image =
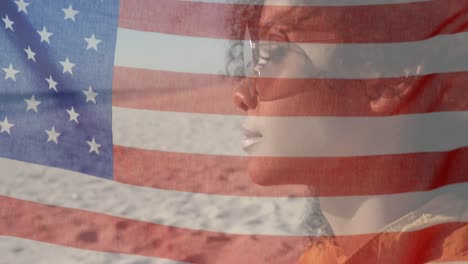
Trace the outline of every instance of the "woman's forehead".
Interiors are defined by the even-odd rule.
[[[260,25],[281,24],[289,24],[296,19],[292,18],[297,15],[292,11],[298,10],[296,7],[304,4],[304,0],[265,0],[260,19]],[[291,26],[290,24],[285,26]]]
[[[264,4],[264,8],[262,9],[261,20],[263,22],[273,19],[276,17],[280,16],[291,10],[292,6],[294,6],[294,4],[295,0],[285,0],[281,1],[282,5],[277,5],[278,1],[279,0],[265,0]]]
[[[299,6],[304,5],[310,0],[265,0],[264,3],[266,5],[274,5],[291,6]]]

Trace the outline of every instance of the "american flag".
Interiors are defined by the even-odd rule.
[[[1,0],[0,11],[0,263],[204,263],[327,263],[316,252],[327,254],[333,249],[310,242],[333,236],[346,258],[346,263],[412,263],[468,261],[468,87],[468,0],[269,0],[265,1],[203,0],[183,1],[175,0]],[[305,71],[263,72],[262,76],[250,77],[248,60],[259,44],[290,43],[318,65],[324,54],[338,53],[329,71]],[[264,102],[249,110],[247,120],[241,102],[232,102],[233,95],[252,79],[267,92],[258,95]],[[320,95],[291,106],[267,108],[270,103],[291,89]],[[257,128],[262,134],[263,145],[248,153],[242,149],[242,128]],[[288,37],[270,38],[263,28],[276,28]],[[260,25],[268,14],[274,14],[273,25]],[[240,71],[230,70],[231,63],[248,66]],[[273,135],[264,127],[275,128]]]

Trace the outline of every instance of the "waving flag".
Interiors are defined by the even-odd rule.
[[[348,263],[414,263],[467,260],[468,222],[468,136],[468,76],[468,0],[309,0],[246,1],[112,0],[89,1],[69,0],[2,0],[0,4],[0,205],[0,263],[296,263],[303,254],[302,261],[314,261],[304,254],[311,239],[334,235],[348,256]],[[298,71],[275,72],[251,78],[244,70],[230,75],[230,62],[236,62],[237,45],[255,51],[255,43],[286,43],[299,49],[318,65],[323,54],[340,50],[339,66],[324,72]],[[276,94],[265,94],[264,101],[274,101],[292,88],[305,92],[309,89],[322,96],[293,106],[275,108],[270,112],[249,111],[249,118],[232,102],[233,92],[240,88],[238,78],[251,79]],[[295,29],[286,39],[265,37],[258,22],[259,15],[281,14],[272,20]],[[261,130],[264,144],[248,154],[242,149],[242,125],[254,127],[275,127],[276,135]],[[339,213],[324,212],[330,228],[319,210],[315,195],[319,195],[321,206],[333,205]],[[407,81],[412,90],[397,89],[393,97],[381,95]],[[371,206],[378,203],[386,205],[385,215]],[[370,224],[369,218],[380,218],[385,225]],[[262,164],[264,171],[253,171],[251,163]]]

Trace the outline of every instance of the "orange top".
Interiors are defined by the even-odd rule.
[[[333,238],[324,238],[319,242],[310,247],[300,258],[297,264],[343,264],[360,263],[401,263],[416,264],[420,263],[468,260],[468,224],[464,223],[459,223],[448,226],[443,225],[413,232],[387,233],[383,233],[376,235],[367,243],[354,253],[349,256],[345,256],[344,251]],[[414,241],[414,234],[418,232],[424,232],[427,234]]]
[[[298,264],[308,264],[312,263],[329,264],[340,264],[346,262],[346,256],[345,256],[342,248],[335,242],[333,238],[322,238],[319,242],[315,242],[307,251],[303,253],[298,262]]]

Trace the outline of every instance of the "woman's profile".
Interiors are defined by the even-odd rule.
[[[459,27],[450,26],[466,12],[460,2],[435,3],[428,17],[441,17],[440,13],[446,12],[445,18],[426,25],[427,34],[417,39],[402,34],[401,40],[390,39],[394,46],[382,42],[381,31],[388,28],[376,26],[376,36],[365,36],[358,31],[373,28],[363,22],[373,15],[356,18],[364,10],[373,11],[369,6],[353,7],[314,6],[305,0],[288,0],[277,6],[276,0],[265,0],[246,7],[241,18],[234,14],[233,29],[250,40],[237,42],[244,49],[239,58],[230,57],[232,65],[242,60],[244,67],[235,68],[235,74],[248,76],[239,80],[239,85],[233,93],[234,104],[248,114],[243,128],[245,136],[242,146],[249,155],[249,174],[253,182],[262,185],[280,185],[297,184],[308,185],[319,198],[321,209],[332,231],[328,234],[312,238],[313,242],[297,263],[424,263],[434,261],[468,260],[468,197],[466,193],[468,174],[463,169],[468,162],[468,154],[463,136],[449,128],[465,127],[467,123],[468,76],[459,62],[461,58],[468,58],[468,49],[457,42]],[[381,20],[387,19],[390,27],[391,15],[398,11],[416,12],[427,8],[424,3],[388,4]],[[358,25],[346,24],[351,21],[362,21]]]

